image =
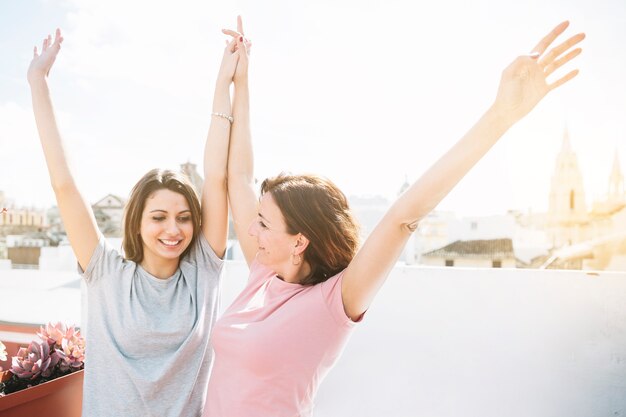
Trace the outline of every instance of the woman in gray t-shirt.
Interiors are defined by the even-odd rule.
[[[87,286],[88,299],[86,335],[87,351],[84,385],[83,416],[198,416],[205,402],[207,381],[212,360],[209,338],[217,310],[218,285],[227,238],[226,160],[231,122],[230,88],[238,57],[234,42],[226,47],[216,84],[211,125],[208,134],[204,159],[205,179],[202,191],[202,207],[188,178],[177,172],[156,169],[147,173],[134,187],[126,207],[123,242],[124,256],[109,246],[97,227],[93,211],[80,194],[68,166],[53,110],[47,78],[64,40],[57,28],[54,39],[50,36],[44,39],[41,52],[35,47],[28,73],[35,118],[52,185],[67,234]]]

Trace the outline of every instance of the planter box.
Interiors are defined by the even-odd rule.
[[[83,377],[84,371],[82,370],[36,386],[10,394],[0,398],[0,417],[26,417],[35,416],[58,417],[81,417]]]

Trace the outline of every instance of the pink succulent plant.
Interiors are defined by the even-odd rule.
[[[54,323],[50,322],[45,327],[41,325],[40,332],[36,334],[50,346],[50,349],[55,349],[60,358],[59,369],[63,372],[79,370],[82,366],[84,361],[85,341],[80,332],[73,326],[67,326],[60,322]]]
[[[49,322],[45,327],[41,325],[40,330],[37,334],[41,339],[47,342],[50,346],[57,345],[61,346],[63,338],[66,337],[66,333],[68,332],[68,328],[64,323],[60,322],[52,323],[54,322]]]
[[[50,348],[48,343],[42,342],[32,341],[28,348],[20,348],[16,355],[12,359],[12,365],[11,372],[21,379],[34,379],[40,376],[47,377],[51,375],[54,368],[60,359],[60,355],[56,352],[50,353]]]

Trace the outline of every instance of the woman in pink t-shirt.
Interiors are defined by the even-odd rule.
[[[244,255],[250,267],[250,278],[246,287],[216,324],[212,339],[215,351],[215,363],[209,386],[205,417],[289,417],[310,415],[318,385],[339,356],[355,323],[360,320],[387,277],[419,221],[431,211],[514,123],[526,115],[547,93],[576,76],[578,71],[573,70],[550,84],[546,79],[549,75],[579,54],[581,49],[571,49],[584,38],[584,34],[577,34],[546,53],[547,49],[568,26],[568,22],[561,23],[542,39],[528,55],[518,57],[504,70],[494,103],[465,135],[395,202],[361,247],[358,241],[358,229],[344,195],[328,180],[312,175],[280,175],[262,182],[260,200],[255,193],[249,114],[248,71],[249,47],[239,18],[237,31],[223,31],[236,38],[239,58],[234,78],[235,91],[228,163],[228,191],[235,227]]]

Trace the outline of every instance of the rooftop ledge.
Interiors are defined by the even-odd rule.
[[[362,323],[358,325],[339,362],[322,384],[314,413],[315,417],[353,416],[374,417],[427,416],[431,417],[474,416],[487,417],[626,416],[626,273],[513,269],[484,269],[407,266],[397,265]],[[2,270],[0,274],[0,332],[0,339],[9,336],[7,324],[17,323],[21,327],[53,320],[81,324],[81,296],[80,281],[77,273],[24,270]],[[245,283],[248,268],[241,262],[227,262],[222,288],[222,308],[226,307]]]

